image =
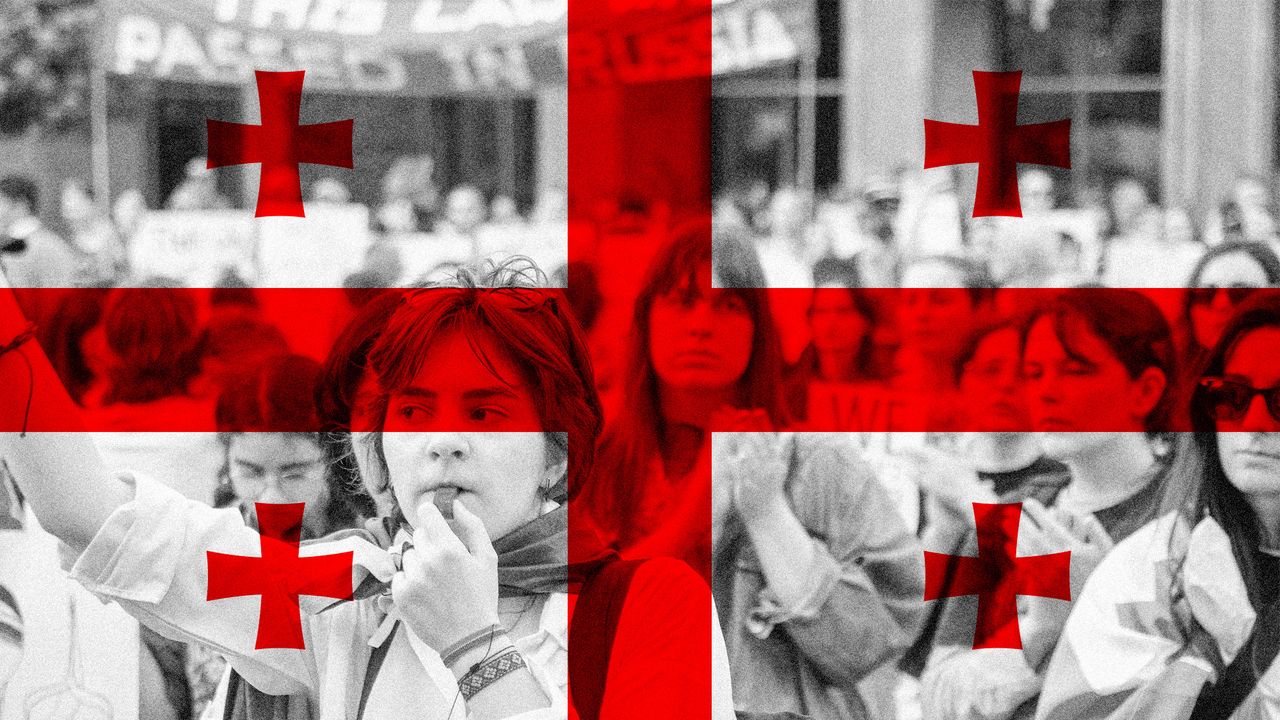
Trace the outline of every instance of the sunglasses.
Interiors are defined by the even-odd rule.
[[[1238,422],[1246,416],[1255,395],[1263,396],[1267,408],[1273,419],[1280,422],[1280,386],[1268,388],[1256,388],[1244,382],[1218,377],[1204,377],[1199,382],[1199,388],[1204,406],[1215,421]]]
[[[1238,305],[1248,298],[1258,287],[1234,284],[1226,287],[1208,286],[1191,289],[1190,302],[1195,305],[1207,305],[1213,302],[1219,291],[1225,292],[1229,302],[1233,305]]]

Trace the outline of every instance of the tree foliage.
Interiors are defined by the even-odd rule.
[[[47,127],[63,127],[82,121],[87,115],[89,98],[90,38],[98,13],[91,0],[3,0],[0,4],[0,133],[19,133],[32,126]]]

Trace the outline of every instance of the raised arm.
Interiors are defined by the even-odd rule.
[[[90,435],[77,427],[81,409],[71,400],[42,349],[33,339],[0,358],[0,453],[43,526],[77,551],[83,550],[115,509],[132,498],[130,486],[110,476]],[[0,344],[7,344],[25,330],[28,324],[4,275],[0,271]],[[20,434],[25,418],[26,434]],[[30,396],[29,417],[26,410]]]

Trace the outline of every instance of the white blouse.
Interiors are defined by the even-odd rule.
[[[343,603],[320,614],[332,599],[302,597],[304,649],[255,649],[260,600],[256,595],[207,601],[207,551],[246,556],[260,556],[260,534],[246,526],[236,509],[215,510],[144,477],[124,473],[121,477],[135,489],[134,499],[116,509],[72,567],[71,576],[105,600],[114,600],[145,624],[172,638],[203,643],[226,656],[232,668],[265,694],[306,696],[316,720],[355,719],[371,651],[381,640],[384,616],[375,599]],[[456,679],[436,654],[401,622],[368,699],[365,714],[368,719],[418,717],[459,720],[467,717],[465,703],[458,697]],[[519,720],[548,720],[568,717],[568,595],[552,594],[544,605],[537,631],[514,641],[539,685],[551,700],[551,706],[513,716]],[[728,663],[718,621],[713,616],[711,646],[713,716],[733,718],[732,703],[728,682]],[[302,557],[354,550],[353,588],[368,575],[361,560],[385,551],[354,536],[332,543],[307,544],[299,550]]]

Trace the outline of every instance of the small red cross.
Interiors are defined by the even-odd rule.
[[[925,551],[925,600],[978,594],[978,615],[972,648],[1007,648],[1018,649],[1022,647],[1017,616],[1016,597],[1020,595],[1070,600],[1069,551],[1038,556],[1016,557],[1018,526],[1021,514],[1021,503],[993,504],[973,503],[979,551],[977,557],[949,555]],[[948,566],[954,563],[955,571],[948,584]]]
[[[261,534],[262,557],[247,557],[207,551],[208,573],[207,601],[250,595],[262,595],[255,649],[278,648],[304,649],[299,603],[299,595],[319,596],[349,600],[353,594],[351,574],[354,554],[349,551],[332,555],[300,558],[299,548],[304,503],[283,504],[255,503]]]
[[[943,122],[925,119],[925,169],[958,164],[975,163],[979,166],[973,216],[1022,216],[1017,184],[1017,163],[1025,163],[1070,168],[1070,119],[1027,125],[1017,125],[1017,111],[1021,72],[987,72],[974,70],[973,75],[977,101],[978,125],[971,125]]]
[[[207,168],[211,169],[247,163],[262,163],[262,169],[255,217],[276,216],[304,217],[299,170],[300,163],[318,164],[347,168],[353,168],[353,119],[310,125],[299,125],[301,94],[305,71],[279,72],[255,71],[262,121],[262,125],[247,125],[208,119],[207,124],[209,150]]]

